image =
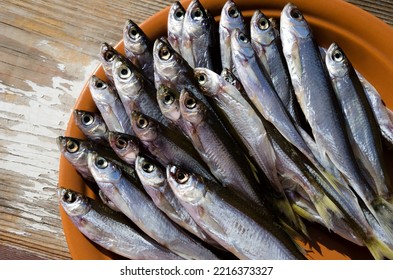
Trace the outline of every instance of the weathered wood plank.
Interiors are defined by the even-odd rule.
[[[173,2],[169,0],[111,1],[80,1],[70,0],[32,1],[2,0],[0,4],[0,100],[0,259],[69,259],[70,256],[61,225],[56,194],[59,154],[55,141],[56,137],[64,133],[73,106],[91,72],[99,65],[97,57],[100,44],[104,41],[115,45],[122,37],[122,29],[126,19],[131,18],[138,24]],[[350,0],[349,1],[375,14],[392,25],[392,1]]]
[[[136,1],[131,2],[117,1],[0,1],[1,8],[0,15],[0,90],[0,224],[0,256],[11,258],[10,254],[15,251],[15,258],[22,258],[24,252],[26,258],[61,259],[68,259],[70,256],[61,225],[56,194],[56,188],[58,176],[59,152],[56,145],[56,137],[63,134],[74,104],[91,72],[98,66],[98,52],[100,44],[105,41],[113,44],[118,42],[122,35],[121,31],[127,18],[131,18],[140,23],[146,18],[166,6],[169,1]]]

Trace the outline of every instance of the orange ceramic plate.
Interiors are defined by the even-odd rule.
[[[393,108],[393,97],[389,94],[393,87],[393,32],[393,28],[370,14],[352,5],[340,0],[294,0],[291,2],[299,7],[312,27],[315,36],[320,45],[327,47],[333,42],[337,42],[344,50],[357,70],[376,87],[388,107]],[[316,225],[308,225],[309,232],[315,242],[311,244],[301,244],[308,251],[308,259],[370,259],[371,256],[366,249],[352,244]],[[94,244],[85,238],[71,222],[60,206],[60,210],[64,230],[71,254],[73,259],[109,259],[118,257]],[[278,18],[282,9],[288,1],[284,0],[251,0],[247,1],[237,0],[236,3],[246,17],[250,18],[255,9],[261,9],[267,16]],[[81,178],[63,156],[60,158],[59,185],[94,197],[93,193],[83,182]],[[151,39],[166,35],[166,26],[169,7],[144,21],[140,26]],[[97,110],[86,85],[75,105],[74,109]],[[212,1],[202,1],[202,3],[217,19],[226,0]],[[83,138],[83,134],[79,131],[71,115],[65,135]],[[101,65],[93,74],[106,79]],[[116,49],[123,53],[123,41],[116,45]],[[190,1],[182,1],[183,6],[187,7]],[[389,161],[393,158],[389,155]]]

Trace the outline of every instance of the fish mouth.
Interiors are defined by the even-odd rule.
[[[56,138],[56,141],[59,151],[63,153],[65,151],[66,143],[66,137],[62,136],[60,136]]]

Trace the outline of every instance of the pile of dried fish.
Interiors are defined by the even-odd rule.
[[[58,136],[58,145],[63,154],[101,199],[94,201],[70,190],[59,187],[59,199],[66,213],[85,236],[103,247],[130,259],[211,259],[228,258],[251,259],[305,259],[305,253],[295,241],[308,238],[305,220],[319,224],[349,241],[367,248],[376,259],[393,258],[393,223],[392,186],[385,166],[384,149],[393,147],[392,113],[383,104],[378,93],[352,66],[342,49],[334,42],[327,50],[318,47],[306,19],[297,7],[289,3],[283,8],[279,22],[257,10],[248,22],[232,0],[227,0],[218,23],[197,0],[193,0],[186,10],[179,2],[174,2],[168,14],[168,36],[152,40],[130,19],[124,26],[124,55],[105,42],[102,46],[100,56],[107,79],[91,76],[88,88],[97,107],[97,112],[74,110],[75,121],[87,139]]]

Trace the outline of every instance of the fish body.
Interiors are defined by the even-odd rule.
[[[117,215],[100,203],[73,191],[59,187],[58,194],[60,204],[76,227],[90,240],[104,248],[120,255],[131,259],[148,260],[181,260],[182,258],[172,252],[159,244],[145,234],[135,229],[135,226],[122,216]]]
[[[243,33],[236,29],[232,34],[231,43],[232,41],[232,54],[234,63],[240,80],[246,91],[249,98],[256,108],[265,119],[272,123],[285,137],[289,141],[297,147],[306,155],[315,162],[318,162],[299,131],[300,128],[294,124],[292,119],[282,102],[265,70],[261,66],[257,59],[256,54],[252,46],[249,38]]]
[[[383,155],[383,150],[382,141],[378,124],[361,83],[351,63],[343,51],[337,44],[332,43],[326,53],[326,65],[333,83],[336,95],[345,116],[345,121],[348,129],[348,133],[355,155],[360,161],[363,167],[367,172],[367,177],[370,176],[374,179],[368,181],[374,187],[375,192],[382,197],[389,199],[390,182]]]
[[[186,132],[201,157],[209,167],[212,174],[225,186],[235,189],[239,196],[245,197],[257,204],[262,204],[256,189],[258,184],[255,177],[251,172],[250,166],[246,164],[242,165],[238,163],[247,163],[247,159],[243,153],[240,146],[234,141],[225,128],[221,126],[221,123],[215,122],[214,116],[210,115],[210,111],[204,106],[203,102],[199,101],[193,94],[185,89],[181,92],[180,101],[180,110],[183,119],[189,123],[188,128],[191,129]]]
[[[266,16],[261,11],[256,10],[252,17],[250,25],[251,43],[257,55],[270,77],[274,87],[283,104],[295,122],[299,124],[301,123],[297,110],[297,101],[291,82],[290,76],[282,50],[281,40],[274,27]]]
[[[229,199],[230,193],[226,192],[227,196],[221,193],[222,189],[212,184],[208,184],[202,179],[194,174],[186,173],[178,167],[170,164],[167,168],[167,176],[169,184],[175,194],[197,223],[220,244],[229,251],[241,259],[304,259],[304,257],[298,250],[294,243],[271,218],[264,217],[258,222],[248,215],[247,204],[243,200],[237,201]]]
[[[112,162],[96,153],[89,153],[88,160],[89,169],[93,175],[95,180],[102,191],[116,206],[144,232],[163,246],[180,256],[189,259],[216,259],[215,255],[199,243],[187,235],[172,223],[170,219],[160,210],[155,206],[153,202],[143,190],[143,189],[135,184],[123,175],[122,171]]]
[[[356,162],[345,127],[345,121],[325,66],[322,60],[320,52],[315,42],[310,28],[299,9],[291,4],[287,4],[283,10],[281,15],[281,36],[283,44],[283,49],[291,74],[292,81],[298,101],[311,128],[315,141],[323,152],[333,163],[340,172],[344,175],[356,192],[366,204],[372,203],[376,198],[376,193],[368,183],[364,177],[359,167]]]

